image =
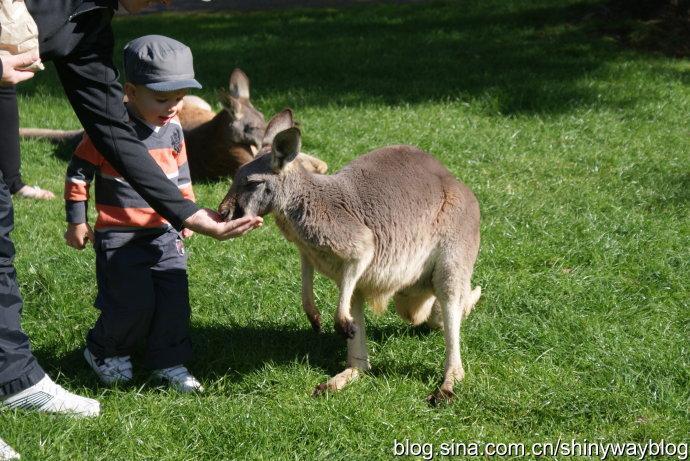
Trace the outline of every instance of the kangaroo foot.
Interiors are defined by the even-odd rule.
[[[335,330],[339,335],[345,339],[353,339],[357,330],[357,327],[354,320],[350,319],[341,322],[336,320],[335,325]]]
[[[426,398],[427,402],[432,406],[437,408],[445,404],[450,404],[455,400],[456,396],[452,389],[446,390],[440,388]]]
[[[354,366],[346,369],[332,378],[327,382],[319,385],[315,387],[312,397],[318,397],[326,395],[330,392],[339,391],[352,381],[356,380],[360,375],[360,370]]]

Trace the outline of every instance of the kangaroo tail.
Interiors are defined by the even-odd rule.
[[[84,131],[82,130],[56,130],[36,128],[20,128],[20,137],[23,139],[44,139],[56,143],[62,143],[64,142],[76,145],[82,138]]]

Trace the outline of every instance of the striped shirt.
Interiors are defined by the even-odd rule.
[[[95,205],[98,215],[95,225],[96,232],[117,234],[121,240],[125,234],[148,234],[155,230],[162,231],[170,229],[171,225],[151,208],[148,204],[96,149],[88,135],[84,134],[83,138],[74,153],[67,169],[64,194],[66,205],[67,222],[74,223],[88,222],[87,211],[90,186],[95,176]],[[177,119],[173,119],[163,127],[154,127],[130,114],[130,124],[168,178],[178,186],[184,198],[194,199],[182,128]],[[132,235],[127,240],[136,237]]]

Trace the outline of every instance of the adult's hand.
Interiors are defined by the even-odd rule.
[[[9,85],[18,83],[29,79],[34,76],[34,71],[24,69],[25,67],[34,63],[40,59],[38,54],[35,52],[27,52],[16,55],[0,55],[0,59],[2,62],[2,75],[0,79],[0,85]]]
[[[263,218],[259,217],[244,217],[234,220],[228,221],[224,221],[221,215],[211,209],[202,208],[184,221],[184,227],[194,231],[221,241],[241,236],[263,224]]]

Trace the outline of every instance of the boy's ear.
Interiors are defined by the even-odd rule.
[[[136,96],[136,86],[130,82],[125,82],[124,87],[125,98],[125,102],[130,101],[132,101]]]

